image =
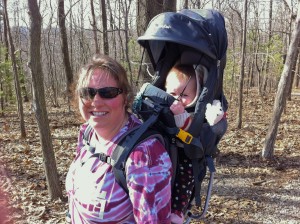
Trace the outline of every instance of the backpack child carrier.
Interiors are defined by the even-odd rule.
[[[117,182],[127,191],[126,176],[124,169],[127,158],[134,147],[140,142],[150,136],[159,138],[169,152],[173,166],[173,174],[172,181],[174,181],[177,170],[178,151],[176,141],[180,141],[184,149],[184,153],[192,162],[194,181],[194,187],[193,196],[196,206],[201,206],[201,185],[206,175],[206,169],[210,170],[210,175],[205,204],[201,212],[197,214],[187,211],[187,219],[185,223],[189,223],[191,218],[199,219],[204,217],[208,207],[215,170],[213,159],[218,151],[217,145],[227,129],[220,135],[214,132],[205,119],[206,105],[216,99],[221,101],[223,111],[227,110],[227,102],[223,92],[223,74],[226,62],[227,36],[224,19],[220,13],[214,10],[191,10],[185,9],[178,12],[168,12],[159,14],[151,20],[143,36],[138,38],[138,43],[147,51],[155,72],[153,82],[144,84],[134,100],[133,111],[143,122],[141,126],[127,134],[120,140],[110,159]],[[179,62],[184,65],[193,65],[196,75],[204,74],[204,82],[193,105],[186,109],[194,114],[192,122],[187,132],[176,127],[173,115],[169,108],[175,98],[164,91],[166,76],[174,64]],[[90,131],[88,127],[83,136],[87,144]]]
[[[213,162],[214,155],[218,152],[217,145],[223,135],[216,135],[205,119],[205,115],[206,105],[216,99],[220,100],[224,111],[227,111],[227,102],[223,92],[223,75],[226,62],[227,39],[227,35],[224,18],[220,13],[214,10],[189,10],[185,9],[178,12],[167,12],[158,15],[151,20],[144,35],[138,38],[138,42],[147,51],[155,72],[154,80],[144,89],[138,94],[137,101],[142,99],[143,103],[136,103],[134,106],[135,113],[139,115],[142,120],[146,121],[151,113],[151,103],[159,102],[158,95],[163,95],[162,91],[158,91],[158,89],[164,90],[165,81],[168,73],[175,63],[194,66],[196,75],[200,73],[200,69],[204,74],[204,83],[196,101],[194,105],[186,110],[194,113],[193,121],[187,132],[175,131],[177,136],[183,141],[185,155],[192,160],[194,180],[195,180],[194,196],[196,205],[199,206],[201,202],[200,191],[202,182],[205,176],[207,166],[210,172],[210,182],[204,208],[202,213],[198,215],[188,214],[193,218],[201,218],[205,215],[209,201],[213,177],[215,170]],[[159,117],[159,122],[155,123],[157,130],[162,130],[164,136],[168,136],[171,140],[174,136],[174,123],[169,121],[173,116],[166,115]],[[177,158],[173,156],[174,152],[170,148],[171,159]],[[163,106],[170,107],[170,101],[168,105]]]

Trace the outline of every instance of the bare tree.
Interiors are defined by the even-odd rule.
[[[107,7],[108,11],[107,12],[109,20],[109,28],[111,31],[115,31],[116,29],[116,25],[115,16],[113,15],[113,11],[111,6],[111,2],[110,1],[107,3]],[[118,53],[117,46],[117,38],[115,34],[117,32],[111,32],[110,38],[110,42],[112,47],[111,50],[112,54],[111,55],[115,58],[117,58],[117,51]]]
[[[91,9],[92,19],[91,25],[92,25],[94,37],[95,47],[95,53],[100,53],[99,44],[98,45],[97,29],[96,20],[95,15],[94,4],[93,0],[90,0]]]
[[[272,44],[272,30],[273,12],[273,0],[270,0],[269,16],[269,20],[268,37],[267,49],[266,58],[266,65],[264,71],[265,74],[264,75],[263,89],[262,90],[263,96],[266,92],[267,86],[269,78],[269,74],[270,60],[270,48]]]
[[[295,74],[294,84],[295,88],[300,88],[300,84],[299,86],[300,82],[300,53],[298,53],[298,59],[296,63],[297,65],[295,71],[296,69]]]
[[[70,38],[70,61],[71,67],[72,67],[74,71],[76,71],[76,67],[74,65],[74,61],[73,50],[74,52],[73,45],[73,38]],[[73,10],[70,10],[69,17],[70,24],[69,29],[69,36],[72,36],[73,32]],[[72,1],[73,0],[69,0],[69,4],[71,5]]]
[[[262,95],[262,90],[261,86],[262,81],[261,80],[261,76],[262,68],[260,67],[259,58],[259,52],[261,39],[260,34],[259,23],[260,17],[259,12],[259,8],[256,3],[252,3],[254,8],[254,12],[255,17],[254,24],[254,28],[255,32],[253,36],[253,45],[254,45],[253,49],[254,53],[254,59],[253,59],[256,70],[257,74],[257,78],[258,92],[261,97]]]
[[[177,0],[164,0],[163,5],[163,9],[165,12],[169,11],[171,12],[175,12],[176,10],[176,8]]]
[[[243,32],[242,49],[241,68],[240,72],[239,85],[238,92],[239,90],[238,97],[238,112],[237,116],[236,127],[240,129],[242,125],[242,114],[243,96],[243,89],[244,75],[245,59],[246,51],[246,47],[247,21],[247,16],[248,10],[247,5],[248,7],[247,0],[244,0],[244,21]]]
[[[290,87],[288,89],[287,100],[291,101],[291,97],[293,85],[294,81],[297,82],[297,79],[294,77],[297,76],[299,77],[299,62],[298,64],[296,59],[292,64],[292,68]],[[292,12],[290,16],[291,20],[291,24],[293,23],[295,19],[296,19],[294,14]],[[300,40],[298,44],[298,50],[300,47]],[[298,58],[299,56],[299,52],[297,57]],[[298,70],[298,74],[297,72]]]
[[[236,87],[235,86],[235,80],[236,64],[236,60],[237,60],[235,55],[232,55],[232,64],[233,64],[231,73],[230,84],[230,98],[229,96],[230,101],[232,100],[233,92],[233,91]],[[233,51],[235,50],[236,46],[236,38],[235,38],[237,34],[236,35],[236,30],[233,23],[234,23],[234,14],[231,14],[230,17],[232,18],[228,18],[228,21],[231,33],[232,39],[232,47]]]
[[[3,94],[0,94],[0,105],[1,103],[0,107],[1,105],[0,110],[0,116],[4,116],[4,99]],[[1,71],[0,76],[0,91],[1,93],[4,92],[4,75]],[[2,52],[0,48],[0,59],[2,62]]]
[[[61,43],[61,48],[63,56],[65,72],[67,80],[67,87],[68,99],[70,96],[70,89],[71,85],[73,82],[73,75],[69,57],[68,42],[66,29],[65,22],[66,18],[64,10],[64,0],[58,0],[58,19],[60,31]]]
[[[286,104],[286,100],[288,92],[288,88],[290,87],[291,77],[293,66],[294,60],[296,62],[299,51],[298,47],[300,38],[300,3],[298,0],[298,11],[294,29],[293,34],[292,32],[291,42],[289,46],[285,63],[278,86],[278,90],[275,99],[272,116],[268,130],[262,152],[262,157],[269,159],[273,157],[274,153],[274,146],[278,129],[279,124],[281,115]]]
[[[17,4],[14,9],[13,14],[14,22],[13,24],[14,32],[12,32],[12,37],[14,38],[13,42],[15,43],[15,50],[16,48],[15,55],[18,73],[19,81],[20,81],[21,93],[23,100],[23,102],[29,102],[28,94],[27,91],[25,83],[25,77],[22,64],[23,64],[22,51],[20,50],[21,48],[21,34],[20,29],[21,31],[20,22],[20,6]]]
[[[108,37],[107,32],[107,20],[106,7],[105,0],[101,0],[100,4],[101,6],[102,14],[102,18],[103,34],[103,46],[104,54],[108,55],[109,53]]]
[[[163,0],[157,0],[153,1],[143,0],[139,0],[141,1],[137,1],[137,32],[139,36],[143,35],[151,19],[158,14],[162,12],[163,12],[163,8],[164,2]]]
[[[69,36],[72,37],[69,41],[70,46],[70,56],[71,54],[70,62],[72,62],[72,70],[77,71],[80,65],[86,63],[88,59],[91,52],[89,50],[88,39],[85,35],[86,30],[85,27],[84,13],[87,9],[89,5],[85,4],[86,2],[79,0],[72,4],[73,0],[69,0],[69,4],[72,5],[66,16],[69,14],[68,18],[69,18],[70,23],[69,24]],[[73,6],[74,6],[77,5],[76,9],[77,11],[74,10]]]
[[[184,9],[188,9],[188,3],[189,1],[188,0],[184,0],[183,7]]]
[[[163,5],[164,1],[162,0],[149,1],[147,0],[139,0],[141,1],[137,1],[137,18],[136,22],[137,26],[137,32],[138,36],[139,36],[143,35],[149,23],[153,17],[162,12],[163,12]],[[142,76],[144,81],[149,81],[149,76],[146,68],[148,67],[142,66],[141,73]],[[143,63],[147,66],[149,66],[150,62],[150,60],[147,54],[144,57]],[[148,70],[151,71],[151,69]]]
[[[297,59],[299,56],[299,52],[296,58],[291,65],[292,66],[291,71],[291,80],[289,88],[288,86],[287,100],[291,101],[291,96],[293,85],[294,80],[295,80],[294,78],[296,74],[297,68]],[[300,42],[299,40],[297,48],[299,49],[300,47]],[[299,67],[299,64],[298,65]]]
[[[122,10],[122,12],[124,16],[124,24],[125,46],[124,52],[126,59],[130,76],[130,80],[133,85],[133,79],[132,70],[130,62],[129,49],[129,13],[132,1],[130,0],[127,4],[127,1],[126,1],[120,5]]]
[[[60,186],[59,178],[57,170],[54,152],[53,150],[52,139],[49,126],[49,122],[46,107],[44,89],[43,73],[41,63],[41,55],[40,51],[41,41],[41,29],[42,19],[37,2],[37,0],[28,0],[29,13],[30,19],[30,50],[29,60],[28,64],[32,78],[33,92],[33,107],[35,111],[35,114],[38,125],[43,156],[43,163],[45,171],[48,188],[49,195],[51,199],[62,198],[62,192]]]
[[[7,32],[7,28],[5,14],[3,11],[1,13],[3,21],[3,40],[5,48],[4,49],[4,61],[7,63],[9,59],[9,53],[8,55],[9,45]],[[4,97],[1,93],[1,109],[3,115],[4,107],[4,102],[7,102],[9,96],[12,97],[12,88],[10,84],[7,81],[6,86],[5,96]],[[9,78],[10,74],[6,65],[4,68],[4,80]],[[1,91],[4,91],[4,84],[1,79]]]
[[[8,37],[10,48],[10,55],[12,63],[14,79],[14,82],[15,90],[17,98],[18,114],[20,120],[20,124],[21,138],[25,138],[26,137],[25,124],[24,118],[23,105],[21,93],[21,89],[19,79],[18,73],[17,64],[15,53],[15,49],[11,33],[10,28],[8,16],[7,11],[7,0],[3,0],[4,6],[4,18],[6,22],[7,35]]]
[[[220,7],[217,7],[221,5],[221,2],[224,2],[224,0],[217,0],[215,5],[214,3],[214,1],[210,0],[191,0],[192,4],[192,7],[189,8],[198,8],[200,9],[205,7],[206,6],[212,7],[213,8],[220,9]],[[218,5],[216,6],[216,3]]]
[[[59,94],[58,85],[57,75],[56,62],[55,51],[57,44],[56,45],[57,27],[57,23],[53,30],[53,26],[52,28],[54,14],[52,4],[50,0],[49,4],[50,10],[48,8],[49,17],[49,21],[48,25],[46,29],[43,29],[44,33],[44,40],[43,42],[45,55],[47,60],[46,61],[45,65],[47,66],[46,70],[48,74],[48,79],[49,79],[48,83],[49,87],[51,93],[48,95],[54,96],[50,98],[54,107],[59,107],[59,103],[58,98]]]

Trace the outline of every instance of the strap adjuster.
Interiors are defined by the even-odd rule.
[[[189,144],[192,142],[193,138],[193,136],[189,133],[181,129],[179,129],[179,131],[176,135],[179,139],[183,141],[184,143]]]
[[[107,155],[104,153],[100,153],[102,152],[95,154],[91,157],[96,157],[101,161],[106,163],[111,164],[111,157]]]

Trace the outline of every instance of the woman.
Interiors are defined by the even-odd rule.
[[[91,155],[101,152],[109,156],[111,155],[119,138],[131,129],[141,124],[133,114],[127,112],[132,100],[132,96],[126,73],[123,67],[113,59],[103,55],[95,55],[89,64],[83,67],[79,73],[76,91],[79,105],[79,111],[86,123],[82,125],[79,134],[76,157],[70,167],[66,180],[66,188],[69,199],[69,210],[72,223],[170,223],[171,197],[171,163],[168,153],[160,142],[156,138],[147,139],[134,148],[126,162],[125,169],[127,183],[129,194],[117,183],[110,164],[101,161]],[[90,137],[90,143],[96,148],[92,153],[83,141],[83,133],[89,124],[94,130]]]

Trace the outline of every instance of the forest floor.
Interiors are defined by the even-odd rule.
[[[273,160],[261,160],[261,154],[273,107],[273,100],[274,96],[270,94],[268,98],[262,99],[255,93],[244,94],[242,129],[235,128],[237,107],[235,102],[230,102],[230,108],[228,114],[229,128],[219,147],[221,152],[216,161],[216,172],[210,205],[204,220],[190,223],[242,223],[247,224],[270,223],[300,223],[300,143],[299,139],[300,133],[300,96],[292,96],[292,100],[287,102],[286,110],[282,115],[275,144]],[[42,161],[42,153],[39,140],[39,135],[34,115],[30,110],[30,104],[26,103],[24,107],[27,137],[20,140],[20,133],[17,109],[11,106],[12,109],[5,112],[5,116],[0,117],[0,223],[31,224],[44,224],[65,223],[65,215],[67,208],[67,203],[62,200],[49,201],[46,181]],[[73,113],[69,113],[67,107],[55,108],[49,108],[49,116],[54,148],[62,187],[64,190],[64,180],[75,151],[77,136],[80,120]]]

